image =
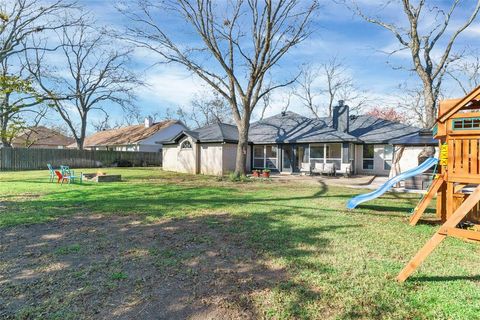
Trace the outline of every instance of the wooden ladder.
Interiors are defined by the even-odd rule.
[[[404,282],[421,264],[440,243],[448,236],[452,236],[460,238],[480,241],[480,232],[456,228],[456,227],[468,213],[480,200],[480,185],[478,185],[473,192],[447,220],[425,245],[417,253],[397,276],[397,281]]]
[[[443,174],[437,176],[437,177],[431,185],[428,192],[427,193],[416,207],[411,217],[410,218],[410,225],[414,226],[415,225],[416,225],[421,216],[422,216],[428,205],[445,181],[444,176]]]

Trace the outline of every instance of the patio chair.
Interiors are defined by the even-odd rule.
[[[68,181],[68,183],[75,183],[75,181],[78,177],[80,183],[84,182],[83,181],[83,175],[81,172],[79,176],[76,176],[74,170],[72,170],[67,166],[61,166],[61,171],[60,173],[62,177],[62,184],[64,181]],[[57,181],[60,181],[60,177],[59,180]],[[58,178],[58,173],[57,176]]]
[[[301,163],[300,172],[300,173],[305,174],[311,175],[311,167],[310,163]]]
[[[56,176],[55,171],[51,164],[47,164],[47,166],[49,170],[49,181],[52,182],[53,182]]]
[[[67,176],[63,175],[59,170],[55,170],[54,172],[57,177],[57,183],[61,183],[62,185],[66,180],[69,184],[71,181],[69,176]]]
[[[323,173],[334,176],[336,173],[336,169],[334,164],[332,163],[325,163],[324,166]]]
[[[313,170],[312,168],[312,173],[319,174],[321,175],[323,173],[324,167],[324,163],[322,162],[316,162],[314,165]]]

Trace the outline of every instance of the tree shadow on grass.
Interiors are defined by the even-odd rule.
[[[413,276],[409,278],[409,281],[416,282],[440,282],[459,281],[463,281],[467,280],[476,281],[480,281],[480,275],[467,275],[463,276]]]
[[[336,225],[317,227],[291,225],[283,219],[282,212],[259,212],[251,216],[234,218],[224,214],[162,220],[154,223],[145,223],[133,216],[74,215],[44,224],[4,228],[0,234],[1,245],[0,260],[6,262],[1,268],[0,315],[7,317],[15,314],[33,318],[38,316],[81,317],[103,317],[155,319],[213,318],[261,318],[261,312],[255,302],[256,296],[287,288],[292,298],[283,307],[291,317],[299,317],[303,307],[321,299],[321,295],[307,284],[295,282],[283,268],[264,263],[262,253],[292,261],[300,262],[314,253],[305,247],[315,246],[315,254],[329,251],[328,233],[355,227],[355,225]],[[310,264],[305,260],[304,267],[319,272],[330,272],[329,266]]]

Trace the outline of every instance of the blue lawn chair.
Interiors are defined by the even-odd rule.
[[[49,176],[49,181],[52,182],[55,180],[56,176],[55,171],[51,164],[47,164],[47,166],[49,170],[50,178]]]
[[[66,180],[67,178],[69,183],[75,183],[75,179],[77,179],[78,178],[80,183],[84,182],[83,181],[83,176],[81,172],[79,176],[76,176],[74,170],[72,170],[68,167],[70,166],[60,166],[61,174]]]

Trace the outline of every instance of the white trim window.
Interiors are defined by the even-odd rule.
[[[392,166],[393,154],[393,146],[391,145],[385,145],[384,148],[384,170],[390,170]]]
[[[310,162],[313,167],[317,163],[334,163],[337,170],[341,168],[343,148],[341,143],[325,143],[323,144],[310,144]]]
[[[254,145],[253,148],[253,167],[259,169],[267,168],[270,169],[278,169],[278,147],[275,145]]]
[[[179,147],[183,150],[184,149],[192,149],[192,145],[190,141],[186,140],[181,143],[181,147]]]
[[[368,145],[363,145],[362,158],[362,168],[365,170],[373,170],[374,168],[374,145],[372,144],[366,144]]]

